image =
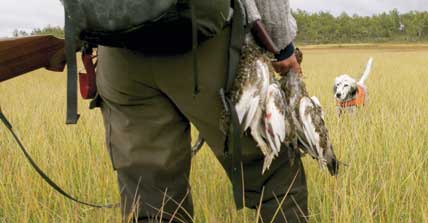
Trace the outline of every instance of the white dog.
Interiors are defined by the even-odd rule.
[[[368,99],[367,94],[367,88],[364,84],[370,74],[373,60],[373,58],[369,58],[365,70],[363,74],[358,82],[353,78],[346,74],[341,75],[335,79],[334,88],[334,96],[336,100],[338,113],[340,114],[344,111],[354,111],[357,107],[362,106],[366,104]]]

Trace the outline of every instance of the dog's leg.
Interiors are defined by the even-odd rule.
[[[342,114],[343,110],[340,106],[336,106],[336,112],[338,117],[340,118]]]

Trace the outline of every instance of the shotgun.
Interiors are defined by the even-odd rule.
[[[50,35],[46,35],[42,36],[34,36],[18,38],[12,38],[0,39],[0,82],[19,76],[26,73],[43,67],[51,71],[62,72],[64,69],[66,62],[64,48],[65,44],[64,40],[55,37]],[[115,208],[119,206],[118,204],[109,204],[103,205],[85,202],[68,193],[64,190],[47,175],[36,163],[30,155],[17,135],[14,131],[11,124],[3,113],[0,106],[0,122],[3,122],[14,138],[26,158],[30,164],[41,177],[45,181],[55,190],[67,198],[78,203],[97,208]],[[81,57],[86,56],[87,60],[92,60],[91,56],[83,53]]]
[[[0,39],[0,82],[16,77],[40,68],[45,68],[50,71],[61,72],[64,70],[66,63],[65,44],[65,40],[57,38],[51,35],[34,36],[17,38],[8,38]],[[85,99],[91,99],[95,97],[97,92],[95,80],[95,66],[93,52],[92,45],[86,44],[82,45],[80,42],[76,44],[76,52],[82,49],[82,61],[86,72],[78,72],[78,77],[81,96]],[[74,80],[73,70],[68,72],[67,85],[67,124],[75,124],[79,115],[73,111],[77,109],[77,78]],[[76,62],[75,58],[71,58],[69,65],[76,68]],[[75,83],[75,85],[69,85],[69,83]],[[69,114],[73,116],[71,120]],[[72,53],[69,57],[74,56]]]
[[[43,67],[51,71],[62,72],[64,69],[66,62],[64,48],[65,44],[64,40],[55,37],[51,35],[42,35],[38,36],[34,36],[15,38],[6,38],[0,39],[0,82],[19,76],[26,73]]]

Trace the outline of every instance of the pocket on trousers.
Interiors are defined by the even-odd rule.
[[[111,122],[111,108],[105,104],[100,96],[93,100],[98,100],[103,116],[104,123],[105,129],[105,141],[107,149],[112,165],[113,169],[116,170],[112,148],[112,142],[111,137],[112,139]]]

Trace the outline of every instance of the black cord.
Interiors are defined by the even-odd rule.
[[[104,205],[94,204],[82,201],[69,194],[66,192],[52,180],[48,177],[46,173],[38,166],[27,151],[18,137],[13,130],[11,124],[3,113],[0,110],[0,118],[1,120],[10,132],[19,146],[19,147],[24,154],[29,163],[42,178],[44,180],[55,190],[65,197],[77,203],[96,208],[114,208],[119,207],[119,204],[108,204]]]

